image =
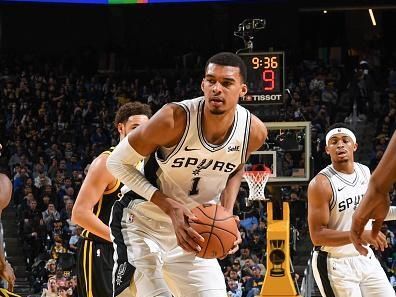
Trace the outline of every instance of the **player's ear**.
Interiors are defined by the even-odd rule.
[[[122,123],[118,123],[117,126],[117,130],[119,134],[122,134],[123,133],[123,129],[124,127]]]
[[[356,152],[358,147],[358,145],[356,142],[354,145],[353,152]]]
[[[326,154],[329,155],[330,155],[330,154],[327,144],[325,147]]]
[[[205,80],[203,77],[201,84],[201,90],[204,91],[204,80]]]
[[[240,93],[239,97],[242,97],[246,95],[247,91],[248,91],[247,86],[246,84],[242,84]]]

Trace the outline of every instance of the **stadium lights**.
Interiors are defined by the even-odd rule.
[[[375,17],[373,13],[373,11],[371,8],[369,9],[368,10],[372,23],[373,26],[376,26],[376,22]]]

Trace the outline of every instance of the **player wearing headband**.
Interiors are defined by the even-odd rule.
[[[349,232],[352,221],[352,216],[367,190],[370,176],[370,172],[367,167],[354,161],[354,153],[358,147],[355,134],[347,125],[338,123],[330,127],[326,135],[326,153],[331,157],[331,164],[318,173],[310,183],[308,189],[308,220],[311,239],[315,246],[315,250],[312,261],[314,276],[322,295],[327,297],[336,296],[375,296],[382,297],[395,296],[395,293],[388,280],[383,269],[370,248],[367,256],[360,255],[351,242]],[[371,221],[365,227],[362,237],[367,243],[372,245],[377,249],[383,250],[387,245],[385,236],[380,232],[376,238],[371,237]]]

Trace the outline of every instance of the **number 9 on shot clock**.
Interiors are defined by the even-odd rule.
[[[283,103],[284,97],[284,84],[285,80],[284,75],[284,52],[252,52],[250,53],[240,53],[239,55],[245,63],[247,67],[247,79],[248,93],[240,99],[240,104],[278,104]]]

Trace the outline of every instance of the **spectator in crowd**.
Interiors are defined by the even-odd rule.
[[[236,280],[232,279],[230,279],[227,284],[227,297],[242,297],[242,291],[241,286]]]
[[[44,221],[44,222],[47,226],[48,230],[50,230],[52,226],[54,221],[60,220],[60,218],[61,218],[59,213],[55,208],[55,207],[54,203],[50,201],[48,204],[47,208],[48,209],[42,212],[42,217]],[[47,195],[46,197],[48,197]]]
[[[255,297],[255,296],[260,294],[261,288],[263,284],[264,280],[264,278],[262,274],[261,275],[261,270],[260,266],[256,264],[251,267],[253,274],[251,278],[250,277],[246,283],[245,289],[247,293],[246,297]]]
[[[42,294],[41,297],[58,297],[58,286],[56,282],[56,278],[55,277],[51,277],[48,281],[47,288],[44,289]]]

